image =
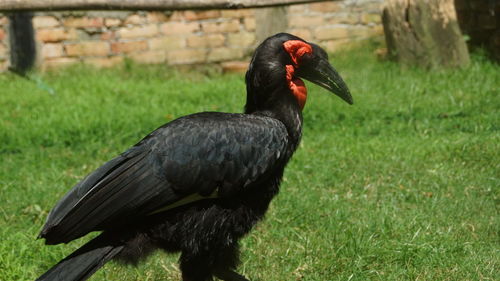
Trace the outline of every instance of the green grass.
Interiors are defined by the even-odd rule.
[[[267,216],[242,243],[242,263],[239,270],[253,280],[496,280],[500,274],[500,178],[500,67],[487,61],[481,56],[474,56],[472,64],[465,69],[428,72],[420,69],[401,70],[396,64],[376,60],[369,45],[334,55],[332,61],[345,78],[355,99],[355,106],[350,106],[318,87],[309,84],[309,98],[304,113],[305,124],[303,142],[287,168],[280,194],[273,202]],[[243,75],[209,75],[210,70],[182,72],[163,67],[148,67],[128,64],[120,68],[105,70],[77,67],[41,75],[46,84],[54,89],[54,95],[32,82],[10,74],[0,75],[0,252],[0,281],[33,280],[85,241],[76,241],[67,245],[47,246],[35,238],[53,204],[77,181],[107,160],[134,144],[143,136],[165,122],[186,114],[202,111],[240,112],[245,101]],[[157,253],[137,268],[109,263],[90,280],[178,280],[177,255]]]

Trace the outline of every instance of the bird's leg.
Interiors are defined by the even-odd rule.
[[[209,265],[209,258],[204,255],[197,255],[193,256],[183,252],[180,258],[180,267],[182,275],[182,281],[213,281],[212,275],[212,271]]]
[[[216,277],[222,280],[227,281],[250,281],[233,270],[238,266],[239,260],[239,248],[237,242],[231,245],[223,248],[219,252],[215,261],[215,265],[213,273]]]
[[[223,270],[214,272],[214,275],[218,278],[225,281],[249,281],[249,280],[245,278],[245,277],[234,271],[229,269],[227,269]]]

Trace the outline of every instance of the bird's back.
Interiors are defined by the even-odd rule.
[[[46,239],[46,244],[54,244],[71,241],[92,231],[111,229],[143,219],[158,210],[179,202],[191,195],[196,194],[200,199],[215,193],[220,197],[230,197],[250,186],[268,178],[274,173],[280,174],[292,152],[289,146],[287,131],[282,122],[269,117],[240,114],[206,112],[186,116],[168,123],[154,131],[133,147],[100,167],[72,188],[51,211],[40,236]]]

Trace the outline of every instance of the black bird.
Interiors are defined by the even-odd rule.
[[[307,94],[302,77],[329,90],[352,105],[352,98],[342,78],[329,63],[326,52],[318,46],[286,33],[280,33],[268,38],[256,49],[246,74],[247,98],[244,113],[203,112],[182,117],[166,124],[152,132],[134,146],[94,171],[71,189],[53,208],[39,236],[49,245],[69,242],[94,231],[103,231],[98,236],[58,263],[36,280],[55,280],[68,281],[85,280],[108,261],[114,259],[135,263],[156,249],[180,253],[180,267],[184,281],[211,281],[213,276],[230,281],[243,281],[247,279],[234,271],[238,263],[238,240],[248,233],[257,222],[262,219],[272,199],[278,192],[285,166],[301,141],[302,113]]]

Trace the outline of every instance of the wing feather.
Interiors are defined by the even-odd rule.
[[[261,181],[273,171],[283,168],[291,154],[287,149],[288,141],[286,129],[282,123],[275,119],[241,114],[207,113],[200,113],[175,120],[154,131],[135,146],[100,167],[72,188],[58,203],[50,213],[40,236],[46,239],[47,244],[65,243],[82,236],[92,231],[109,229],[139,219],[162,210],[166,211],[185,203],[214,197],[217,190],[217,196],[231,196],[240,190]]]
[[[121,166],[114,167],[111,173],[105,174],[100,180],[85,183],[92,186],[83,186],[81,182],[71,190],[67,194],[50,213],[46,224],[42,230],[40,236],[45,238],[48,244],[67,242],[82,236],[92,231],[104,229],[144,215],[165,204],[177,201],[182,198],[182,194],[175,194],[165,181],[155,175],[150,162],[150,152],[144,152],[126,161],[114,161]],[[59,205],[69,206],[71,202],[75,202],[71,208],[58,209]],[[76,200],[82,188],[88,191]],[[154,197],[158,197],[156,201],[161,201],[155,203]]]

